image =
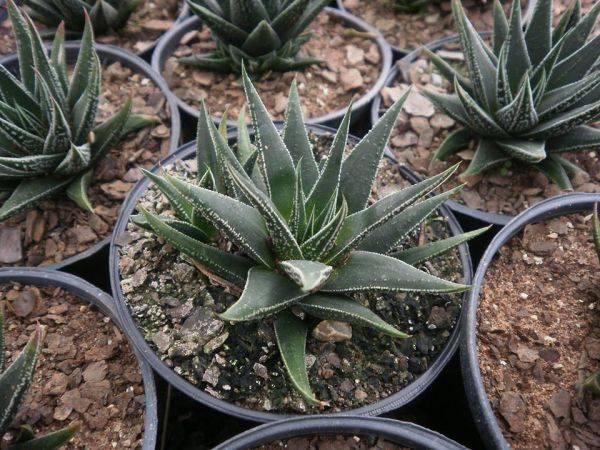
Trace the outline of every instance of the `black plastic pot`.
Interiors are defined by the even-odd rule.
[[[470,208],[451,199],[446,205],[459,217],[461,223],[467,228],[472,229],[490,224],[500,226],[506,225],[514,216],[511,216],[483,211]],[[421,54],[421,48],[408,54],[401,59],[391,71],[387,80],[385,86],[391,86],[401,74],[400,72],[402,67],[409,67]],[[451,44],[458,42],[458,36],[451,36],[429,44],[426,47],[433,52]],[[373,102],[371,110],[371,122],[375,124],[381,115],[382,99],[381,95],[378,95]],[[423,178],[404,166],[400,166],[408,180],[414,183],[422,180]],[[482,37],[490,37],[491,33],[481,33]]]
[[[487,270],[491,264],[493,259],[500,249],[529,224],[572,213],[581,212],[591,213],[594,204],[600,201],[600,194],[574,193],[559,196],[545,200],[519,214],[495,236],[482,258],[472,283],[474,287],[469,293],[465,308],[466,320],[461,339],[460,355],[465,389],[471,411],[483,441],[488,449],[497,449],[508,450],[509,446],[503,436],[492,409],[484,387],[479,365],[476,340],[477,328],[477,316],[480,292]]]
[[[180,123],[180,115],[177,105],[164,80],[153,71],[150,65],[135,55],[125,50],[112,46],[96,44],[96,51],[103,65],[118,62],[151,80],[160,90],[165,97],[171,116],[171,132],[169,153],[173,153],[179,147],[181,130]],[[92,259],[104,248],[108,247],[111,238],[107,237],[84,251],[48,267],[52,269],[61,270],[79,263],[85,260]],[[0,59],[0,63],[16,76],[19,77],[19,62],[16,53]],[[75,62],[79,51],[79,44],[68,41],[65,46],[68,62]],[[99,265],[104,265],[103,261],[98,261]]]
[[[53,270],[37,268],[5,268],[0,270],[0,284],[9,283],[19,283],[41,287],[50,286],[61,287],[83,301],[88,302],[96,307],[124,331],[125,331],[114,309],[114,301],[109,295],[78,277]],[[143,380],[145,400],[145,413],[143,443],[143,450],[154,450],[156,445],[158,424],[156,388],[153,371],[146,361],[141,357],[130,341],[139,365]]]
[[[404,58],[405,56],[420,49],[403,49],[390,43],[388,43],[393,52],[395,60]],[[528,21],[532,14],[537,0],[528,0],[526,11],[523,17],[524,24]],[[342,0],[336,0],[336,5],[340,10],[345,12],[351,14],[344,5]],[[446,38],[439,40],[442,41],[446,39]],[[428,44],[427,47],[432,44]]]
[[[342,19],[351,27],[360,31],[372,33],[377,37],[375,39],[381,53],[380,73],[376,82],[369,91],[355,102],[352,109],[352,124],[356,123],[362,116],[366,116],[372,100],[376,97],[383,86],[391,68],[392,62],[392,53],[389,46],[377,30],[351,14],[332,8],[328,7],[324,10]],[[152,67],[157,73],[162,74],[166,61],[176,49],[182,37],[190,31],[197,30],[201,27],[201,20],[195,15],[186,20],[166,33],[159,43],[152,58]],[[336,127],[340,124],[347,107],[319,117],[307,119],[306,123]],[[179,98],[175,96],[184,117],[196,121],[199,116],[198,109],[189,105]],[[228,125],[232,127],[237,126],[237,121],[229,120]],[[220,118],[214,117],[215,122],[219,122]]]
[[[147,178],[139,181],[130,193],[123,206],[113,233],[109,256],[111,288],[116,302],[116,307],[122,322],[134,344],[158,374],[174,387],[191,398],[221,412],[243,419],[258,422],[267,422],[292,416],[248,409],[217,399],[180,377],[159,358],[148,344],[138,329],[125,302],[120,284],[119,258],[116,240],[124,232],[140,196],[148,187],[150,183]],[[346,415],[377,416],[406,405],[422,393],[435,379],[453,356],[458,346],[461,326],[466,316],[462,310],[456,325],[444,349],[428,370],[415,381],[400,391],[376,403],[345,412],[324,414],[319,416],[331,418]],[[177,160],[183,160],[195,157],[195,141],[184,145],[173,155],[166,159],[158,166],[153,169],[155,172]],[[465,283],[470,284],[472,277],[472,266],[468,247],[464,244],[458,247]],[[446,219],[452,235],[462,234],[462,229],[450,211],[443,205],[439,210]],[[336,132],[331,128],[309,124],[308,130],[321,135]],[[350,142],[358,143],[357,137],[350,136]],[[230,133],[230,142],[236,138]]]
[[[281,440],[307,436],[342,435],[370,436],[384,439],[392,443],[409,447],[416,450],[467,450],[463,446],[435,432],[411,423],[397,421],[392,419],[355,417],[351,416],[330,418],[312,417],[296,418],[262,425],[239,435],[214,448],[213,450],[246,450]]]

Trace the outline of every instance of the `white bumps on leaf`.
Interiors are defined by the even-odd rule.
[[[278,263],[280,266],[289,277],[293,281],[305,292],[309,292],[317,289],[327,281],[332,272],[333,268],[330,266],[316,261],[300,260],[289,260]]]

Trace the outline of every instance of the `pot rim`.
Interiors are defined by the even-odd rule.
[[[448,438],[436,432],[412,423],[385,418],[361,417],[350,416],[329,418],[325,420],[319,417],[311,416],[306,416],[261,425],[238,435],[217,446],[212,450],[243,450],[272,442],[279,439],[288,439],[301,436],[326,434],[335,435],[340,434],[375,435],[397,444],[408,445],[417,450],[465,450],[463,446]]]
[[[385,86],[385,82],[392,67],[392,51],[380,32],[360,19],[344,11],[327,6],[324,11],[339,17],[356,29],[373,34],[381,55],[380,68],[378,78],[372,87],[354,103],[352,108],[353,116],[357,119],[360,111],[368,108],[371,103],[378,95],[380,90]],[[187,32],[198,29],[201,22],[199,17],[193,15],[170,29],[159,42],[152,57],[152,67],[157,74],[162,77],[165,61],[174,53],[170,48],[172,42],[180,39]],[[344,107],[335,111],[310,119],[306,119],[306,124],[322,124],[340,122],[348,107]],[[185,114],[197,120],[199,116],[198,108],[191,106],[178,97],[170,90],[177,104]],[[228,120],[228,127],[236,127],[238,122],[234,120]],[[215,123],[220,122],[220,118],[213,116]]]
[[[106,293],[84,280],[73,275],[55,270],[44,268],[16,267],[17,268],[0,268],[0,283],[19,283],[37,286],[53,286],[60,287],[68,291],[82,301],[91,303],[114,322],[126,336],[138,363],[143,380],[145,401],[145,408],[143,443],[143,450],[154,450],[157,442],[158,420],[158,412],[157,397],[154,374],[150,366],[140,355],[132,341],[127,334],[115,310],[114,300]]]
[[[161,360],[150,347],[135,323],[127,306],[120,285],[119,258],[116,241],[121,234],[125,231],[131,214],[135,208],[138,199],[151,182],[145,177],[136,184],[122,208],[113,233],[110,247],[109,258],[110,282],[116,304],[116,309],[134,344],[158,374],[170,384],[194,400],[238,418],[258,422],[267,422],[292,417],[304,417],[300,415],[275,413],[255,410],[230,403],[212,396],[178,375]],[[386,398],[365,406],[342,412],[319,414],[319,417],[333,418],[339,416],[356,415],[373,416],[382,414],[406,405],[417,397],[435,380],[452,357],[458,347],[461,330],[465,317],[465,308],[461,307],[461,311],[445,347],[425,372],[409,385]],[[152,169],[153,172],[179,159],[185,159],[195,154],[195,140],[184,145],[174,154]],[[472,264],[467,244],[462,244],[458,249],[465,284],[470,284],[472,277]],[[462,234],[462,229],[450,210],[443,205],[438,210],[446,220],[452,235]],[[309,124],[306,128],[316,133],[335,133],[334,129],[320,125]],[[235,137],[235,132],[229,132],[230,139]],[[467,296],[466,291],[463,295],[463,306]],[[349,140],[354,139],[357,143],[355,136],[350,135]]]
[[[154,71],[150,65],[138,56],[128,51],[115,46],[100,44],[95,44],[96,51],[101,59],[106,58],[112,62],[119,62],[138,73],[150,79],[157,87],[163,96],[170,111],[170,127],[171,135],[169,141],[169,155],[174,153],[178,146],[181,136],[181,124],[180,113],[176,103],[165,81],[159,76]],[[49,269],[61,270],[93,256],[110,244],[110,235],[83,251],[47,267]],[[15,53],[0,58],[0,65],[7,67],[13,66],[18,63],[18,55]],[[80,47],[80,43],[75,41],[69,41],[65,43],[65,49],[67,53],[77,51]],[[125,197],[123,204],[127,201]]]
[[[494,414],[483,384],[483,378],[480,371],[479,360],[477,352],[477,314],[481,289],[487,271],[498,251],[516,235],[522,231],[526,225],[544,220],[577,212],[592,211],[593,204],[600,201],[600,194],[582,193],[570,193],[547,199],[529,208],[518,215],[505,226],[492,240],[481,259],[473,280],[473,288],[469,293],[465,308],[466,318],[463,328],[460,346],[461,365],[466,395],[474,420],[487,448],[509,450],[508,444],[503,436]]]

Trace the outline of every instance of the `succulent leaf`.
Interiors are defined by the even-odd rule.
[[[340,182],[341,194],[347,199],[349,212],[353,213],[362,210],[367,203],[385,147],[393,130],[402,107],[408,96],[409,91],[393,104],[367,134],[353,149],[347,158],[343,162]]]
[[[4,435],[17,413],[18,409],[23,401],[32,381],[37,361],[37,356],[41,348],[42,340],[42,331],[38,326],[26,346],[10,366],[0,375],[0,435]]]
[[[305,292],[310,292],[318,288],[324,284],[332,273],[333,267],[324,264],[317,261],[301,260],[289,260],[280,262],[279,265],[288,276],[291,279]]]
[[[321,401],[317,400],[311,390],[305,362],[305,353],[307,333],[308,330],[305,322],[295,316],[290,311],[286,310],[279,313],[274,322],[274,327],[279,351],[290,378],[295,387],[305,400],[314,405],[322,405]]]
[[[7,448],[10,450],[57,450],[71,440],[78,430],[78,426],[69,426],[64,428],[39,437],[34,437],[33,439],[18,443],[12,444]]]
[[[368,291],[432,292],[441,293],[461,292],[467,290],[469,286],[444,280],[431,275],[390,256],[364,251],[353,251],[345,264],[337,268],[323,287],[321,291],[334,293]]]
[[[422,246],[414,247],[392,253],[389,255],[401,260],[410,265],[414,266],[426,261],[434,257],[444,253],[466,242],[479,236],[489,230],[491,226],[488,226],[459,235],[450,237],[439,241],[431,242]]]
[[[258,319],[272,315],[296,303],[309,294],[290,278],[268,269],[260,267],[253,267],[248,272],[246,283],[241,297],[220,316],[223,320],[235,322]]]
[[[399,338],[406,338],[410,335],[401,332],[386,322],[368,308],[358,303],[352,299],[344,296],[329,294],[314,294],[303,300],[298,305],[302,310],[315,317],[326,320],[336,320],[350,323],[357,326],[369,327],[388,335]]]

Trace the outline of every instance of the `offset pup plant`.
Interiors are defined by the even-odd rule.
[[[131,114],[132,105],[130,99],[117,114],[96,126],[101,86],[101,64],[94,48],[94,40],[90,20],[86,18],[86,24],[76,65],[70,80],[64,45],[65,39],[64,24],[59,25],[49,57],[35,26],[27,15],[21,13],[12,0],[8,1],[8,10],[16,37],[21,79],[16,79],[5,67],[0,66],[0,199],[6,199],[0,208],[0,221],[5,220],[49,196],[64,192],[83,209],[93,211],[86,192],[92,178],[94,165],[127,133],[154,123],[152,118]]]
[[[468,286],[444,280],[413,267],[479,234],[482,230],[407,249],[405,238],[459,188],[435,196],[427,197],[454,173],[455,168],[369,204],[369,199],[383,152],[406,96],[398,101],[344,159],[350,121],[350,107],[321,165],[315,159],[304,122],[295,83],[291,87],[285,125],[280,135],[244,69],[242,77],[255,132],[256,147],[251,145],[243,114],[240,118],[236,152],[230,147],[226,139],[213,123],[206,107],[202,107],[198,129],[197,152],[198,182],[188,182],[166,173],[161,176],[145,172],[169,200],[176,217],[158,216],[140,207],[141,215],[132,217],[133,223],[157,234],[174,247],[194,260],[196,266],[212,281],[239,295],[239,299],[219,316],[226,321],[272,320],[279,351],[293,385],[310,404],[322,405],[311,390],[304,359],[308,328],[306,316],[348,322],[399,338],[408,336],[351,297],[355,293],[382,291],[421,291],[447,293],[464,291]],[[217,244],[221,237],[234,244],[234,251],[224,251]]]
[[[538,0],[530,22],[523,30],[519,0],[513,0],[509,22],[498,0],[494,4],[494,30],[491,48],[487,46],[467,18],[459,0],[453,0],[453,12],[466,62],[467,76],[461,74],[433,53],[425,50],[434,65],[454,85],[455,93],[449,95],[428,91],[423,92],[433,103],[465,127],[449,135],[433,157],[442,159],[466,147],[473,137],[479,141],[474,157],[463,176],[474,175],[498,165],[510,162],[529,165],[541,171],[562,189],[572,188],[568,175],[582,170],[559,154],[600,148],[600,130],[587,125],[600,115],[600,75],[597,64],[600,54],[600,36],[586,42],[600,13],[600,3],[596,3],[586,15],[582,17],[580,1],[576,0],[564,13],[558,25],[552,30],[552,0]]]
[[[89,16],[94,32],[99,35],[112,31],[118,31],[124,27],[132,14],[145,0],[23,0],[23,4],[27,6],[30,18],[50,28],[43,33],[53,33],[64,22],[69,33],[76,36],[80,36],[84,33],[86,25],[86,15]]]
[[[42,328],[38,326],[24,349],[9,367],[5,369],[4,326],[4,318],[3,309],[0,307],[0,438],[7,432],[23,401],[31,384],[35,371],[38,355],[42,346],[43,336]],[[71,426],[62,429],[36,438],[30,426],[22,426],[18,435],[13,444],[8,446],[8,450],[52,450],[57,449],[70,440],[77,431],[77,427]]]
[[[299,58],[297,55],[303,44],[310,39],[310,34],[301,34],[330,1],[328,0],[246,0],[218,2],[214,0],[187,0],[192,11],[210,28],[217,47],[216,52],[205,55],[194,55],[180,59],[181,63],[216,71],[241,73],[242,60],[251,74],[260,74],[270,70],[279,71],[299,70],[321,61],[311,58]]]
[[[599,205],[595,204],[593,214],[593,237],[596,253],[600,261],[600,220],[598,214],[598,206]],[[584,385],[587,389],[596,394],[600,394],[600,370],[591,375],[585,380]]]

